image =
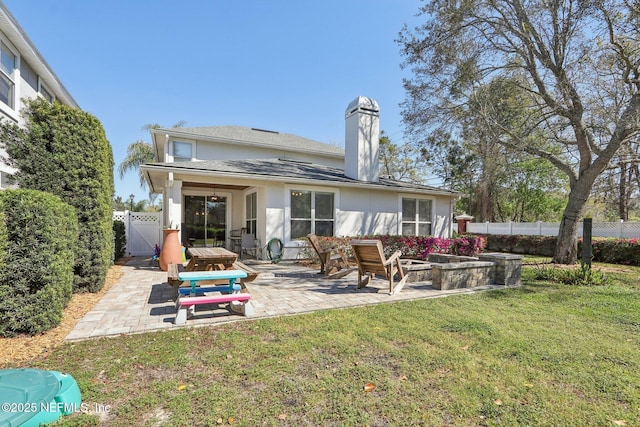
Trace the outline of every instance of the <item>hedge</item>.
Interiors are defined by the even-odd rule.
[[[5,142],[12,166],[19,170],[14,176],[21,188],[29,188],[49,192],[57,195],[76,210],[79,232],[74,270],[74,291],[88,291],[95,292],[101,289],[114,254],[114,244],[112,222],[112,202],[114,193],[113,172],[113,154],[101,123],[94,116],[75,108],[39,98],[27,101],[27,107],[22,111],[26,124],[24,129],[12,124],[3,124],[1,139]]]
[[[554,256],[557,238],[554,236],[516,235],[482,235],[486,240],[485,250],[491,252],[505,252],[519,254],[525,254],[549,257]]]
[[[593,240],[592,251],[594,261],[608,263],[629,265],[640,266],[640,239],[636,238],[628,239],[606,238],[598,238]],[[581,241],[579,241],[579,253],[581,253]]]
[[[402,253],[401,257],[407,259],[418,259],[425,260],[430,253],[449,253],[457,255],[471,256],[475,256],[484,249],[485,242],[485,238],[481,236],[466,236],[452,239],[440,238],[428,236],[409,236],[387,235],[369,235],[371,236],[351,237],[326,237],[318,236],[321,246],[332,246],[336,244],[343,246],[347,249],[347,254],[351,257],[353,256],[350,245],[351,239],[376,239],[382,241],[385,256],[389,256],[398,250]],[[312,258],[316,257],[316,253],[311,250],[306,253]]]
[[[557,239],[555,236],[504,235],[503,235],[486,235],[486,251],[506,252],[551,257],[554,255]],[[640,239],[634,238],[629,239],[609,238],[603,238],[597,237],[592,239],[592,261],[599,262],[617,264],[633,265],[640,266]],[[578,241],[578,257],[577,261],[582,259],[582,246],[583,242],[581,238]]]
[[[71,298],[73,282],[74,249],[78,236],[76,213],[73,208],[54,195],[34,190],[21,189],[0,191],[0,302],[0,336],[13,336],[21,333],[34,334],[53,328],[60,323],[63,309]]]
[[[119,259],[125,255],[126,249],[126,235],[125,222],[118,220],[114,220],[113,223],[114,245],[114,261]]]

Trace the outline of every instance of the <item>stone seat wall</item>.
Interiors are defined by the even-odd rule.
[[[432,288],[440,290],[444,290],[476,287],[481,286],[486,286],[494,283],[493,277],[493,271],[495,267],[495,263],[488,261],[470,261],[468,262],[440,263],[432,263]]]
[[[442,290],[483,286],[494,284],[508,286],[520,285],[521,279],[522,256],[518,255],[498,253],[488,253],[473,257],[469,257],[446,254],[429,254],[429,262],[409,260],[403,265],[404,272],[409,276],[409,282],[426,281],[431,280],[433,288]]]

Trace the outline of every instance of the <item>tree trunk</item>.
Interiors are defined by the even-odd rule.
[[[628,203],[627,176],[627,164],[622,161],[621,160],[619,166],[620,170],[619,191],[618,209],[619,207],[619,217],[621,220],[628,221]]]
[[[577,229],[579,220],[587,201],[592,183],[584,179],[577,180],[570,192],[567,206],[564,211],[558,234],[556,247],[552,262],[559,264],[575,264],[577,260]]]

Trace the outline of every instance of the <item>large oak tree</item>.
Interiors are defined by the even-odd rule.
[[[460,117],[460,112],[473,107],[478,90],[498,78],[505,78],[514,85],[513,90],[525,98],[525,114],[518,113],[520,120],[515,126],[512,120],[505,121],[505,107],[492,108],[484,103],[482,110],[471,112],[485,120],[494,140],[510,150],[519,151],[547,160],[568,177],[570,188],[567,204],[563,213],[554,260],[558,263],[574,263],[577,257],[577,226],[595,180],[609,164],[621,147],[628,144],[640,131],[640,9],[630,0],[434,0],[426,2],[420,11],[425,23],[415,28],[404,28],[398,39],[405,60],[404,66],[410,68],[413,77],[404,81],[407,94],[403,112],[404,120],[411,133],[426,135]]]

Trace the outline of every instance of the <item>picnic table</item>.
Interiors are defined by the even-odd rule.
[[[183,284],[185,280],[179,278],[179,274],[183,272],[204,271],[233,270],[242,270],[248,275],[241,280],[244,282],[252,282],[258,275],[258,271],[246,265],[238,260],[238,254],[221,247],[204,247],[202,248],[188,248],[188,254],[191,258],[186,266],[182,264],[169,264],[167,271],[169,284],[175,288],[179,288]]]
[[[247,273],[240,270],[221,270],[217,271],[198,271],[182,272],[178,273],[178,279],[182,281],[190,281],[190,294],[194,296],[196,295],[197,290],[204,292],[213,292],[215,291],[233,293],[235,289],[234,290],[235,280],[247,277]],[[228,280],[228,285],[215,286],[206,288],[202,286],[199,290],[197,286],[199,281],[211,281],[213,280]]]
[[[182,272],[178,274],[178,278],[183,281],[189,281],[191,286],[189,296],[182,296],[180,291],[176,303],[177,314],[174,323],[179,325],[186,323],[187,319],[195,314],[195,306],[211,304],[230,303],[229,307],[231,311],[239,312],[246,316],[252,316],[254,312],[250,303],[251,295],[247,293],[239,293],[239,287],[235,290],[235,280],[247,277],[247,273],[240,270],[219,270],[215,271],[200,271]],[[197,283],[201,281],[210,281],[213,280],[221,280],[228,281],[228,285],[207,287],[196,287]],[[214,295],[208,294],[200,296],[195,295],[197,291],[210,293],[211,292],[220,292],[222,295]]]
[[[187,271],[206,270],[225,270],[231,268],[238,258],[238,254],[221,247],[204,247],[200,248],[188,248],[187,252],[191,258],[186,268]]]

